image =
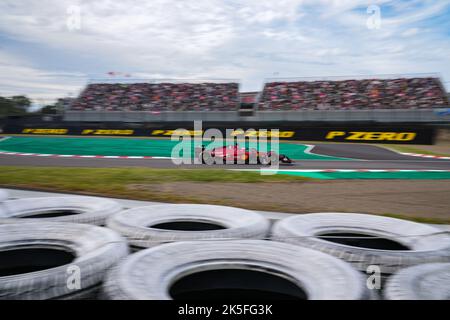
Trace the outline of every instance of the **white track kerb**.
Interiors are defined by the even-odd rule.
[[[437,159],[450,160],[450,157],[444,156],[429,155],[425,154],[410,153],[406,153],[398,152],[403,155],[418,157],[427,158]]]
[[[383,146],[383,149],[384,148],[391,151],[401,155],[417,157],[432,159],[439,159],[446,160],[450,160],[450,156],[441,156],[426,154],[415,153],[411,153],[401,152],[386,146]]]
[[[278,169],[277,172],[282,172],[315,173],[315,172],[319,173],[342,172],[342,173],[349,172],[370,172],[374,173],[391,172],[450,172],[450,170],[430,169]],[[268,170],[268,171],[271,169],[227,169],[233,171],[248,171],[252,172]]]
[[[315,145],[307,144],[303,144],[308,147],[303,151],[307,154],[314,155],[318,155],[322,157],[324,157],[335,158],[335,157],[327,155],[315,153],[314,154],[313,149],[317,146]],[[339,157],[339,158],[348,160],[361,161],[367,161],[366,159],[362,159],[343,157]]]
[[[15,152],[3,151],[0,150],[0,154],[8,155],[25,156],[51,157],[62,158],[86,158],[109,159],[166,159],[170,160],[172,158],[170,157],[165,157],[143,156],[119,156],[111,155],[113,156],[95,155],[74,155],[52,154],[30,153]]]

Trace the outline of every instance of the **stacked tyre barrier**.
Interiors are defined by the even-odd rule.
[[[450,262],[450,237],[449,233],[427,225],[404,220],[372,215],[352,213],[313,213],[293,216],[277,222],[274,226],[272,232],[272,240],[281,241],[316,250],[332,255],[349,263],[356,269],[364,273],[375,271],[381,275],[381,285],[379,289],[383,290],[385,282],[393,275],[405,268],[426,263],[435,263]]]
[[[144,250],[130,256],[109,272],[104,288],[105,298],[122,300],[164,300],[176,298],[193,300],[218,299],[253,299],[263,298],[300,299],[355,300],[368,298],[369,294],[359,273],[348,264],[327,254],[305,248],[300,248],[287,244],[257,240],[234,240],[232,241],[204,242],[180,242],[167,244]],[[264,294],[270,292],[270,297]]]
[[[0,189],[0,203],[8,199],[8,192],[6,190]]]
[[[386,287],[385,294],[386,298],[390,300],[450,300],[450,263],[432,263],[428,264],[424,264],[402,269],[389,279]]]
[[[182,204],[164,204],[130,209],[112,216],[107,222],[107,226],[125,236],[134,250],[138,250],[151,247],[170,242],[185,241],[229,240],[242,239],[264,239],[268,237],[270,225],[269,221],[259,214],[252,211],[230,207],[210,205]]]
[[[71,197],[53,197],[31,198],[11,200],[4,201],[0,207],[0,223],[19,223],[46,220],[44,221],[51,221],[81,223],[100,225],[104,225],[108,217],[119,212],[123,209],[117,202],[112,200],[94,197],[73,196]]]
[[[27,223],[0,225],[0,259],[2,263],[0,267],[0,299],[86,299],[95,297],[103,280],[105,272],[128,254],[128,248],[125,240],[112,230],[95,226],[84,224],[53,222],[31,222]],[[73,274],[73,279],[67,276]]]
[[[199,300],[234,299],[331,300],[392,299],[449,299],[450,277],[450,239],[448,234],[429,226],[402,220],[361,214],[323,213],[296,215],[276,222],[272,229],[269,220],[254,211],[222,206],[185,204],[161,204],[125,210],[114,200],[92,197],[72,196],[20,199],[7,199],[7,193],[0,191],[0,299],[104,299]],[[376,265],[386,280],[381,293],[368,285],[367,269]]]
[[[105,224],[107,217],[119,212],[123,209],[117,202],[108,199],[80,196],[7,199],[7,192],[0,192],[0,299],[12,299],[16,300],[27,299],[94,299],[98,296],[106,271],[128,255],[129,249],[126,240],[114,231],[100,226]]]

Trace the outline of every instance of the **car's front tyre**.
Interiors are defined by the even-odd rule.
[[[214,160],[212,156],[209,152],[205,152],[205,151],[201,153],[200,152],[199,159],[202,164],[212,165],[214,162]]]

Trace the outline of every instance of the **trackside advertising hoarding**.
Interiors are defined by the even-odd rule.
[[[237,135],[254,136],[261,138],[265,137],[269,138],[274,134],[281,140],[319,141],[355,143],[412,144],[434,144],[435,129],[431,127],[416,127],[378,126],[342,126],[336,127],[286,126],[250,127],[244,123],[240,127],[235,123],[219,126],[214,126],[203,124],[202,130],[195,130],[192,123],[188,123],[184,126],[180,126],[177,122],[177,125],[167,124],[144,128],[101,128],[90,126],[81,127],[67,126],[62,126],[51,128],[46,127],[4,126],[2,134],[47,135],[57,136],[66,135],[89,136],[155,137],[169,138],[174,134],[178,134],[182,131],[178,129],[184,129],[189,131],[182,133],[194,136],[201,136],[205,130],[212,128],[219,129],[225,137],[227,129],[231,136]],[[270,133],[270,129],[278,129],[279,133]]]

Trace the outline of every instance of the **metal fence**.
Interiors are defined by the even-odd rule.
[[[434,122],[450,122],[450,109],[430,109],[416,110],[394,109],[389,110],[383,109],[377,110],[312,110],[290,111],[258,111],[254,112],[253,116],[240,116],[238,111],[176,111],[154,112],[133,112],[111,111],[67,111],[64,116],[64,121],[97,122],[158,122],[181,121],[192,121],[196,120],[211,121],[258,121],[262,122],[269,121],[312,121],[343,122],[372,121],[389,123],[390,122],[421,122],[425,123]]]
[[[65,121],[79,121],[102,122],[158,122],[181,121],[192,121],[196,120],[211,121],[237,121],[239,118],[239,111],[172,111],[152,112],[138,111],[131,112],[113,111],[66,111],[64,118]]]
[[[255,113],[255,121],[309,121],[346,122],[359,121],[394,122],[445,122],[450,121],[450,113],[442,112],[442,109],[413,110],[395,109],[387,110],[383,108],[378,110],[314,110],[292,111],[260,111]]]

